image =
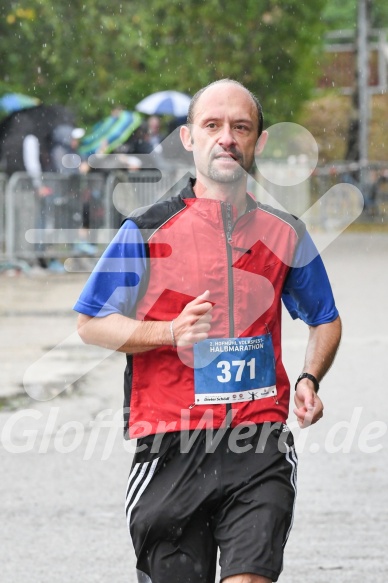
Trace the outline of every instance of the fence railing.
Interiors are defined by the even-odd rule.
[[[6,228],[5,207],[5,194],[7,181],[7,177],[4,173],[0,173],[0,258],[5,256],[5,236]]]
[[[9,178],[0,173],[0,262],[26,261],[30,264],[40,258],[73,258],[87,255],[97,257],[119,227],[124,217],[137,208],[147,206],[180,190],[187,181],[187,176],[179,169],[161,172],[155,169],[134,171],[120,170],[71,175],[48,173],[42,176],[44,189],[39,193],[34,187],[27,173],[15,173]],[[310,208],[314,208],[309,217],[310,224],[324,231],[340,225],[343,218],[350,214],[356,217],[356,209],[350,208],[354,203],[346,189],[331,188],[340,183],[357,185],[357,167],[347,164],[338,164],[317,168],[308,181],[301,185],[274,187],[268,182],[261,188],[257,181],[249,183],[258,199],[271,204],[277,200],[280,206],[297,215],[301,215]],[[368,188],[365,194],[365,210],[360,220],[383,222],[388,214],[388,170],[382,163],[369,166]],[[288,170],[279,166],[283,174]],[[332,197],[327,195],[332,189]]]
[[[364,208],[362,213],[357,220],[358,223],[373,224],[388,224],[388,165],[381,162],[369,163],[367,168],[363,170],[363,184],[360,183],[360,168],[357,163],[341,162],[317,168],[310,179],[311,197],[311,204],[315,203],[318,210],[317,223],[322,230],[329,230],[334,227],[350,212],[357,212],[352,207],[355,203],[355,198],[350,196],[346,188],[338,188],[337,185],[351,185],[356,187],[362,192]],[[330,191],[334,192],[332,196],[324,196]]]
[[[31,263],[38,259],[53,258],[58,259],[83,256],[99,256],[101,245],[107,244],[126,216],[139,207],[151,205],[161,198],[180,190],[184,184],[182,180],[176,181],[175,171],[163,172],[152,170],[127,171],[93,172],[84,175],[80,174],[68,175],[48,173],[42,175],[42,186],[38,191],[34,186],[28,174],[23,172],[14,173],[7,181],[5,175],[0,175],[0,257],[2,261],[12,262],[23,260]]]

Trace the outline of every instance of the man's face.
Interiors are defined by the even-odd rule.
[[[199,180],[206,178],[219,183],[232,183],[240,181],[252,167],[258,134],[258,116],[256,106],[248,92],[243,88],[231,83],[223,83],[208,88],[199,98],[194,110],[193,123],[189,131],[186,127],[181,134],[184,147],[192,152]]]

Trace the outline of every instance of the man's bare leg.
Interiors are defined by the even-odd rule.
[[[225,578],[222,581],[222,583],[272,583],[271,580],[265,577],[247,573],[244,574],[236,575]]]

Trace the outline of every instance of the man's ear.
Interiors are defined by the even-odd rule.
[[[193,141],[192,140],[190,129],[187,125],[183,125],[180,129],[180,136],[183,146],[187,151],[191,151],[193,150],[192,145]]]
[[[256,146],[255,151],[255,155],[260,155],[262,152],[263,151],[268,139],[268,131],[263,131],[258,140]]]

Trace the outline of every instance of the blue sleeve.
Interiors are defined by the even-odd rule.
[[[140,286],[146,271],[146,254],[144,242],[140,231],[133,221],[127,220],[120,229],[101,257],[90,276],[79,298],[74,307],[75,311],[91,316],[103,317],[113,313],[119,313],[129,317],[138,299]]]
[[[338,311],[336,307],[330,283],[322,260],[307,231],[303,236],[297,247],[293,264],[286,279],[282,297],[284,304],[293,319],[299,318],[309,325],[314,326],[334,321],[338,316]]]

